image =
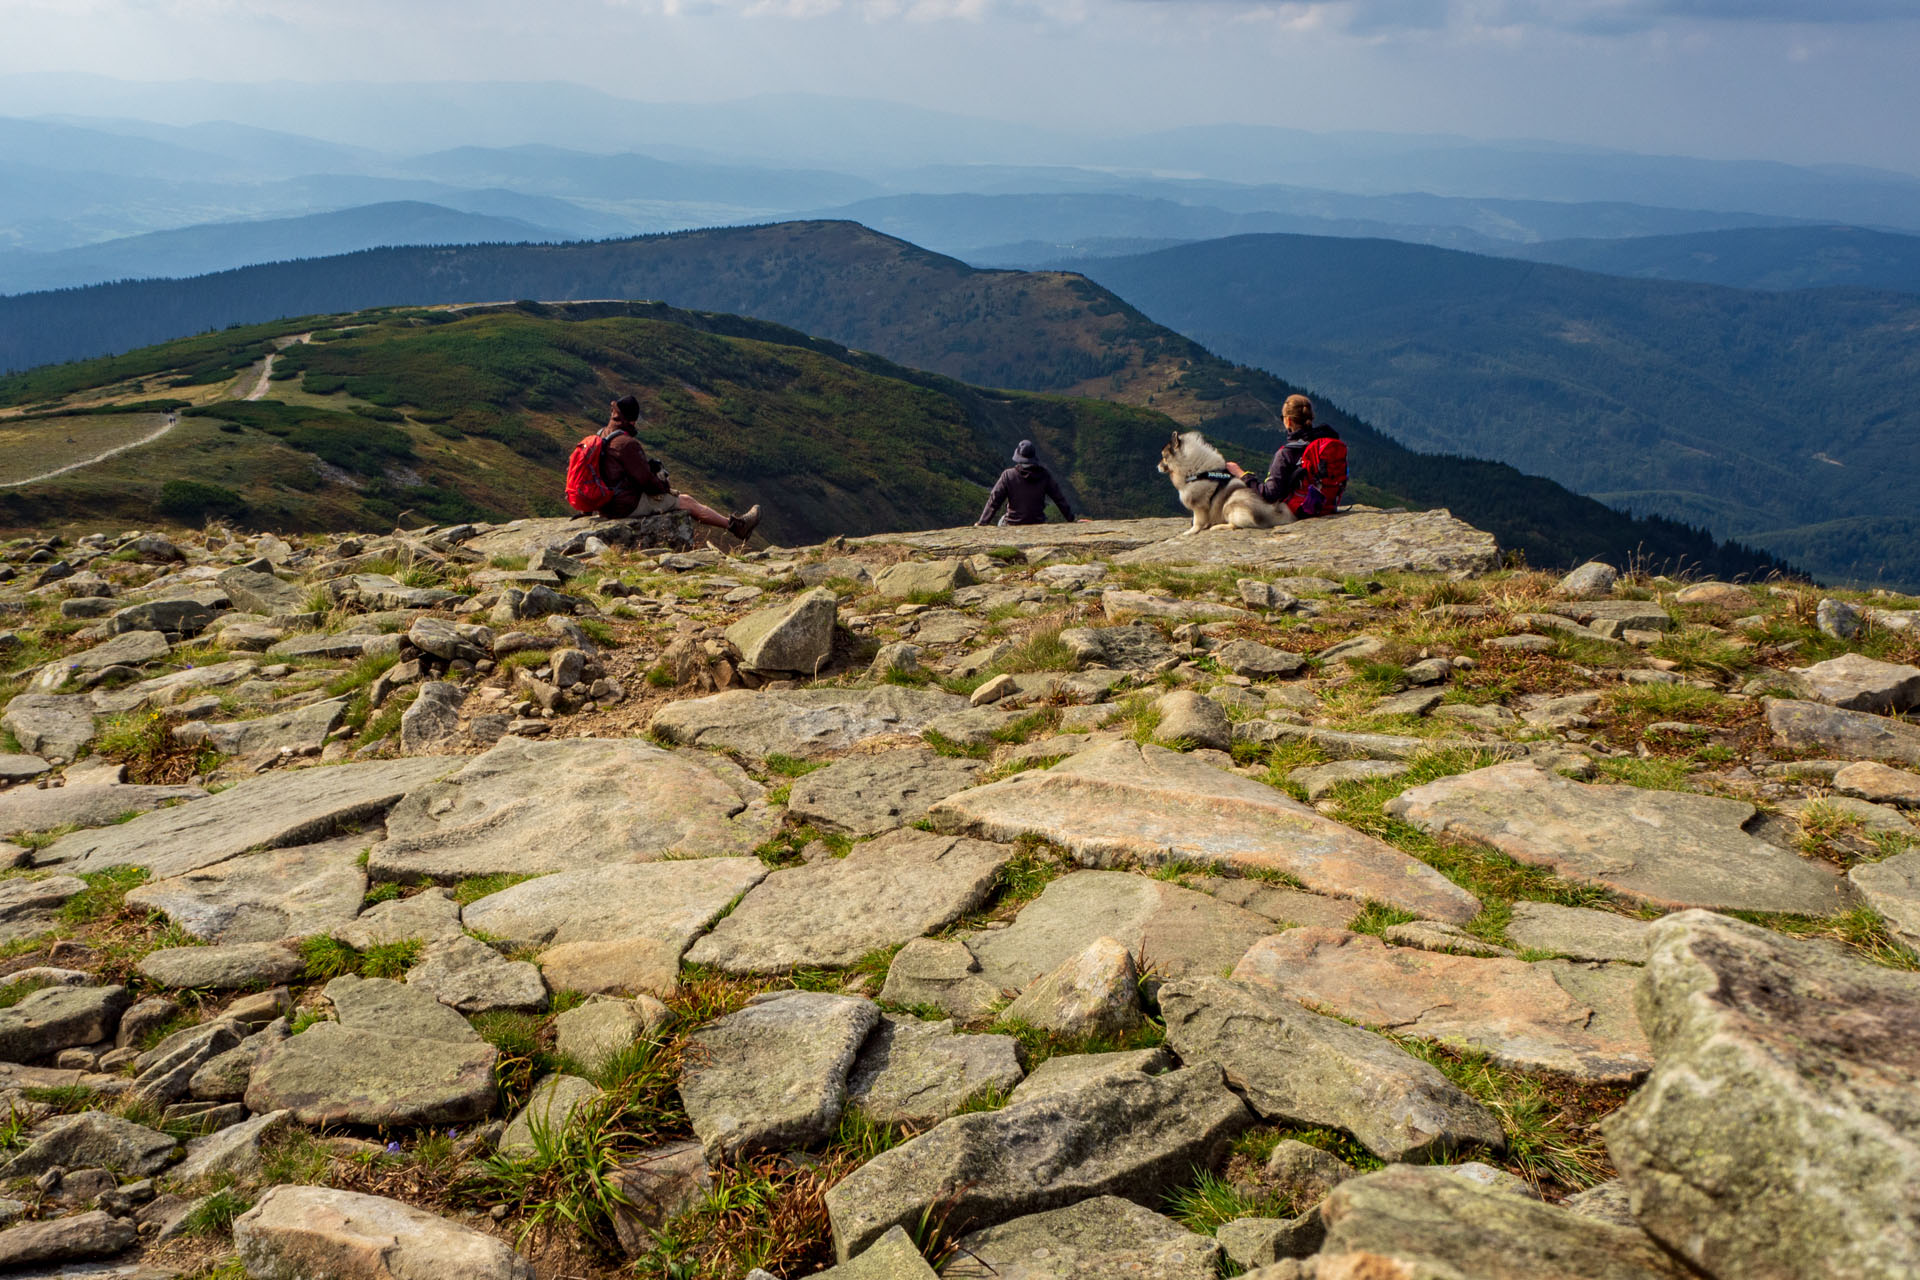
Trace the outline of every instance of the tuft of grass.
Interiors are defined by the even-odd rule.
[[[1686,783],[1690,771],[1684,761],[1658,756],[1644,758],[1626,756],[1601,759],[1595,762],[1595,767],[1600,774],[1616,782],[1645,789],[1677,791],[1689,790]]]
[[[763,761],[768,773],[789,778],[797,778],[826,767],[828,762],[809,760],[777,752],[768,754]]]
[[[1072,650],[1061,641],[1059,623],[1037,627],[1018,645],[993,665],[992,674],[1072,670],[1076,664]]]
[[[471,877],[458,881],[452,891],[455,901],[463,908],[483,898],[502,891],[515,885],[534,878],[532,874],[512,873],[496,873],[490,875]]]
[[[265,1185],[324,1183],[332,1157],[328,1149],[318,1137],[305,1129],[290,1126],[268,1140],[263,1151],[261,1182]]]
[[[1348,931],[1384,937],[1386,930],[1395,925],[1409,923],[1419,918],[1417,913],[1369,900],[1347,925]]]
[[[325,935],[315,935],[300,940],[299,949],[308,981],[323,982],[348,973],[370,978],[398,979],[421,960],[425,944],[419,939],[407,939],[389,943],[376,944],[363,951]]]
[[[1155,1048],[1165,1044],[1165,1028],[1159,1023],[1148,1018],[1131,1031],[1115,1035],[1063,1036],[1015,1019],[997,1018],[988,1029],[988,1033],[1012,1036],[1017,1042],[1029,1073],[1053,1056],[1099,1053]]]
[[[1194,1233],[1211,1236],[1226,1223],[1245,1217],[1290,1217],[1289,1206],[1279,1197],[1253,1189],[1253,1193],[1211,1171],[1197,1169],[1192,1181],[1168,1194],[1163,1201],[1162,1211]]]
[[[923,740],[938,754],[945,757],[986,760],[992,756],[992,743],[969,744],[960,742],[929,728],[923,734]]]
[[[251,1207],[251,1201],[229,1186],[214,1191],[193,1208],[182,1222],[180,1229],[189,1235],[214,1235],[228,1232],[233,1221]]]
[[[1906,971],[1920,971],[1920,954],[1899,939],[1881,915],[1870,907],[1857,907],[1826,917],[1809,917],[1742,911],[1726,911],[1728,915],[1798,938],[1827,938],[1844,944],[1865,960],[1890,968]]]
[[[80,877],[88,887],[62,904],[59,915],[61,926],[71,929],[78,929],[119,914],[125,909],[125,894],[148,881],[149,875],[143,867],[117,867],[102,872],[82,873]]]

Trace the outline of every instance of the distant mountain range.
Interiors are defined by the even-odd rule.
[[[248,268],[181,282],[143,282],[0,299],[0,366],[41,363],[22,353],[54,343],[121,350],[171,334],[216,331],[205,341],[232,344],[225,327],[290,315],[336,314],[376,306],[514,299],[651,298],[685,308],[754,316],[971,384],[1092,397],[1155,412],[1226,442],[1247,465],[1258,466],[1276,445],[1279,405],[1296,387],[1272,375],[1230,365],[1078,275],[979,270],[851,223],[794,223],[602,243],[374,250],[337,258]],[[1777,562],[1671,522],[1635,519],[1501,464],[1414,452],[1328,404],[1324,415],[1345,430],[1354,447],[1357,493],[1379,502],[1450,507],[1536,564],[1563,564],[1594,555],[1692,564],[1725,574],[1765,573]],[[61,403],[88,388],[153,370],[155,356],[138,353],[76,365],[47,367],[0,382],[0,403]],[[1125,487],[1152,474],[1157,443],[1130,457],[1105,483]]]
[[[1920,381],[1920,296],[1841,289],[1772,293],[1657,280],[1629,279],[1386,241],[1271,235],[1209,241],[1130,258],[1088,259],[1081,269],[1155,318],[1234,360],[1276,371],[1342,402],[1411,447],[1499,459],[1629,510],[1696,523],[1835,578],[1913,587],[1920,579],[1920,408],[1911,391]]]
[[[209,224],[150,233],[52,253],[0,252],[0,295],[143,277],[192,277],[246,265],[332,255],[381,246],[502,242],[563,241],[578,237],[516,218],[462,212],[423,202],[397,201],[293,218]]]

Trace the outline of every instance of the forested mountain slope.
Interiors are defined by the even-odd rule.
[[[1275,370],[1337,399],[1415,449],[1451,450],[1498,459],[1633,511],[1665,515],[1758,545],[1824,575],[1894,585],[1920,582],[1915,520],[1920,481],[1920,408],[1910,391],[1920,377],[1920,297],[1845,289],[1778,293],[1608,276],[1392,242],[1263,234],[1084,264],[1087,272],[1161,321],[1234,359]]]
[[[1240,443],[1243,461],[1255,466],[1278,442],[1278,405],[1295,387],[1268,374],[1232,366],[1083,277],[1067,273],[982,271],[850,222],[784,224],[585,244],[392,249],[233,271],[184,282],[146,282],[0,300],[0,364],[33,362],[20,352],[61,342],[70,350],[118,348],[160,336],[290,315],[348,312],[362,307],[498,299],[653,298],[681,307],[754,316],[974,384],[1086,395],[1156,410],[1181,423]],[[1350,435],[1356,479],[1371,493],[1423,506],[1449,506],[1537,564],[1563,564],[1598,555],[1694,563],[1721,574],[1766,572],[1774,562],[1668,522],[1637,521],[1508,467],[1413,452],[1327,404],[1323,411]],[[1123,487],[1152,472],[1158,444],[1133,457],[1107,483]]]

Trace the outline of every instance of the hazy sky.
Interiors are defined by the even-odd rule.
[[[794,91],[883,98],[954,111],[1099,131],[1234,121],[1327,130],[1367,129],[1555,139],[1669,153],[1863,163],[1920,173],[1920,0],[1333,0],[1327,3],[1262,3],[1255,0],[320,0],[0,0],[0,72],[88,71],[130,79],[574,80],[647,100],[711,100]]]

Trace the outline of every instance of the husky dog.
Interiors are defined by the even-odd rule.
[[[1183,505],[1193,514],[1193,524],[1182,536],[1194,534],[1219,523],[1242,529],[1269,528],[1293,522],[1295,516],[1285,507],[1268,503],[1245,480],[1231,476],[1225,469],[1225,458],[1196,431],[1174,433],[1162,452],[1158,470],[1170,478]]]

